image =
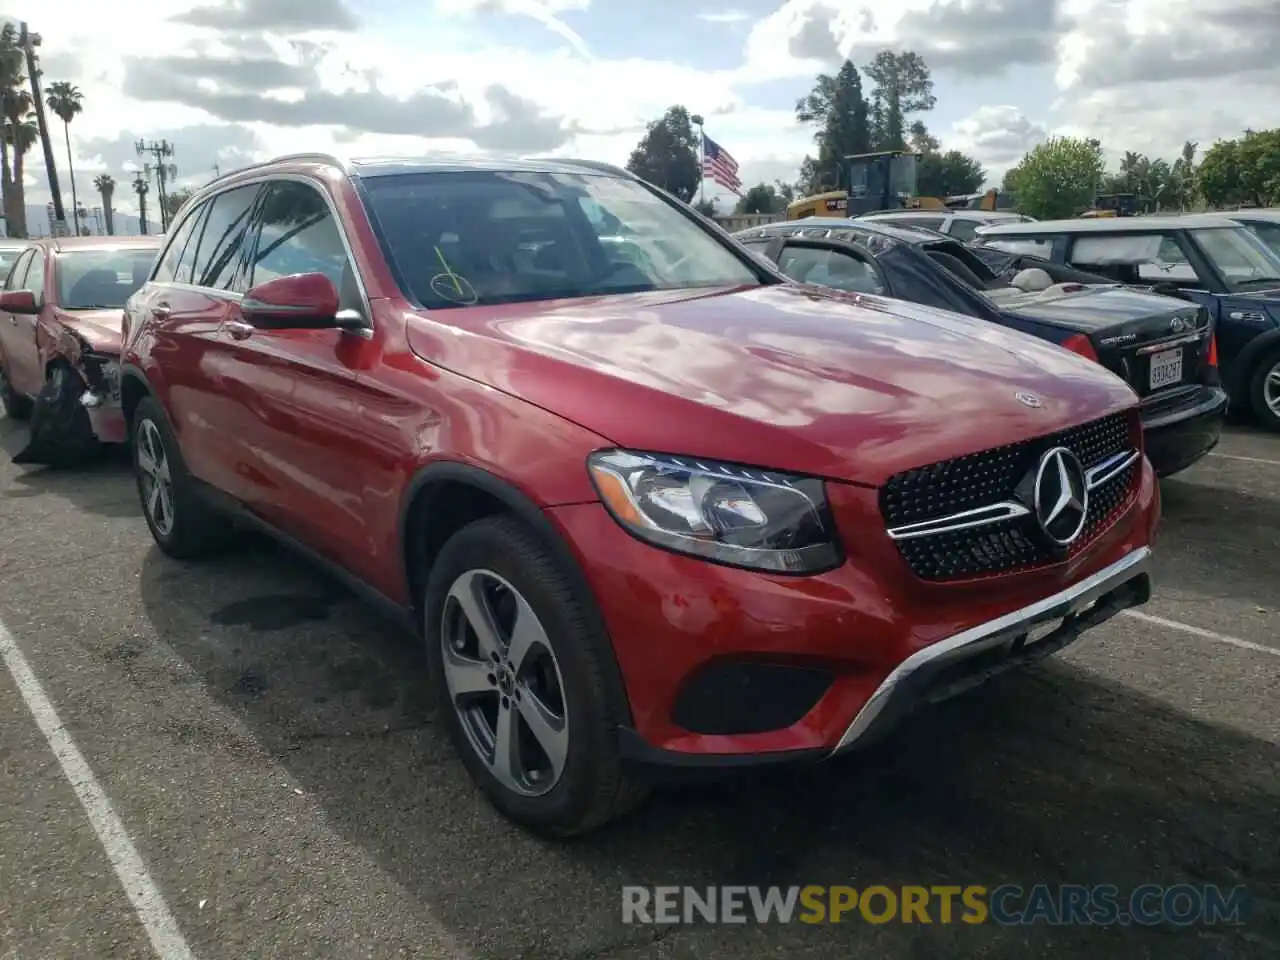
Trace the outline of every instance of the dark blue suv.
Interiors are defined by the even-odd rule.
[[[1223,380],[1234,405],[1251,408],[1263,425],[1280,432],[1280,258],[1251,231],[1225,214],[1194,214],[1178,216],[1089,219],[996,224],[980,228],[975,243],[1010,253],[1041,257],[1130,284],[1139,284],[1204,305],[1215,319]]]

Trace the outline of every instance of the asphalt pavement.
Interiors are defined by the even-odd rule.
[[[1061,656],[934,709],[867,754],[806,770],[662,791],[631,818],[567,845],[537,841],[499,819],[473,789],[431,715],[418,647],[333,583],[271,544],[258,542],[215,562],[182,565],[154,549],[123,462],[68,473],[16,467],[0,452],[0,684],[0,960],[173,957],[222,958],[698,958],[702,960],[923,957],[1258,958],[1280,954],[1280,437],[1238,425],[1207,460],[1163,485],[1165,515],[1152,603],[1096,630]],[[837,925],[624,925],[622,885],[1001,885],[1244,885],[1250,903],[1242,925],[873,924],[854,916]],[[25,431],[0,419],[0,447],[14,453]]]

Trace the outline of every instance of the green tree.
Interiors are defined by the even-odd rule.
[[[58,81],[50,84],[46,100],[49,109],[63,122],[68,162],[68,173],[71,187],[73,216],[73,235],[80,236],[79,208],[69,133],[70,124],[83,110],[83,93],[74,85],[65,81]]]
[[[112,203],[116,181],[108,174],[97,175],[93,182],[102,199],[106,231],[107,235],[114,235],[114,219]]]
[[[1091,207],[1104,175],[1105,166],[1099,141],[1091,138],[1053,137],[1035,147],[1005,176],[1004,189],[1017,195],[1020,212],[1038,219],[1056,219],[1073,217],[1083,210]]]
[[[181,208],[192,195],[193,191],[188,188],[181,188],[165,194],[165,205],[167,214],[171,218],[176,215]]]
[[[746,191],[735,207],[735,213],[744,214],[768,214],[780,212],[786,207],[788,201],[783,199],[774,185],[759,183]]]
[[[870,104],[871,132],[874,150],[906,150],[907,117],[911,114],[930,111],[936,104],[930,70],[922,57],[911,51],[897,53],[886,50],[878,54],[863,70],[875,85]]]
[[[942,152],[931,150],[923,153],[917,170],[918,192],[920,196],[944,198],[948,196],[972,194],[978,192],[986,180],[986,172],[979,162],[958,150]]]
[[[824,187],[834,188],[844,184],[844,157],[867,152],[872,148],[868,114],[869,107],[862,88],[861,76],[853,63],[847,59],[835,75],[819,74],[810,93],[796,102],[795,110],[797,121],[818,127],[814,137],[819,152],[814,168],[817,178],[816,193]]]
[[[678,104],[669,108],[661,118],[648,124],[646,132],[628,159],[627,169],[643,179],[666,190],[686,203],[692,200],[703,178],[699,161],[699,143],[693,128],[688,110]]]
[[[1237,152],[1239,172],[1239,186],[1243,195],[1242,202],[1257,206],[1269,206],[1280,201],[1280,128],[1264,131],[1248,130],[1238,142]]]
[[[1233,140],[1218,141],[1207,150],[1197,170],[1197,186],[1209,206],[1224,207],[1240,204],[1242,193],[1239,164],[1238,142]]]

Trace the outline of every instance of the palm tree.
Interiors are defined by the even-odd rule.
[[[26,91],[25,54],[18,44],[18,34],[13,22],[7,22],[0,31],[0,196],[9,237],[26,237],[24,190],[21,173],[22,160],[10,152],[11,139],[8,128],[10,123],[21,124],[31,111],[31,96]]]
[[[83,111],[83,95],[79,88],[69,82],[59,81],[50,84],[46,101],[50,110],[64,122],[69,175],[71,182],[73,217],[73,235],[80,236],[78,205],[69,132],[70,122]]]
[[[40,135],[37,123],[30,110],[15,120],[6,103],[2,130],[0,134],[0,143],[4,144],[5,152],[12,156],[12,179],[8,186],[6,214],[12,237],[27,237],[27,229],[24,184],[24,164],[25,156],[39,140]]]
[[[94,185],[102,197],[106,231],[107,235],[114,235],[114,228],[112,202],[113,194],[117,182],[108,174],[103,173],[94,179]]]

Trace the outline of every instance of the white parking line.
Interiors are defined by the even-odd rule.
[[[1275,466],[1280,467],[1280,460],[1275,460],[1236,455],[1231,455],[1219,453],[1209,453],[1208,456],[1216,458]]]
[[[1244,649],[1259,653],[1280,657],[1280,648],[1271,647],[1175,621],[1133,610],[1124,610],[1125,615],[1144,622]]]
[[[164,960],[195,960],[193,955],[158,889],[104,791],[66,729],[9,630],[0,622],[0,653],[26,704],[86,813],[158,956]]]

